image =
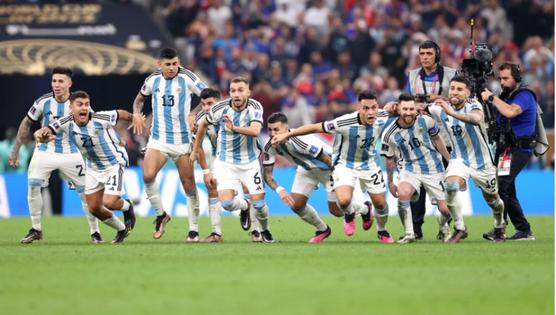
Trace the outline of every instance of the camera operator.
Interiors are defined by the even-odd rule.
[[[503,90],[501,96],[496,96],[486,88],[481,94],[482,99],[490,104],[497,124],[502,129],[506,126],[510,126],[498,134],[496,156],[497,161],[501,160],[498,173],[499,193],[505,205],[505,221],[509,217],[516,230],[515,234],[507,239],[512,240],[535,240],[529,223],[525,217],[523,210],[517,198],[515,182],[516,178],[529,161],[535,146],[535,140],[537,117],[537,106],[536,97],[533,91],[522,87],[520,70],[517,65],[510,63],[504,63],[498,68],[500,84]],[[482,235],[486,239],[493,239],[493,230]],[[509,164],[509,173],[506,169]]]
[[[406,87],[406,92],[413,95],[418,103],[426,103],[433,102],[440,98],[447,100],[450,82],[456,73],[456,69],[440,65],[441,57],[441,52],[440,48],[434,41],[426,40],[419,45],[419,60],[422,67],[409,71]],[[421,187],[420,194],[420,198],[416,201],[411,203],[411,207],[414,230],[416,239],[422,239],[423,235],[422,230],[422,226],[426,210],[426,193],[423,187]],[[446,145],[450,143],[448,136],[443,129],[441,135]],[[451,151],[450,146],[447,150]],[[448,162],[444,161],[445,165]]]

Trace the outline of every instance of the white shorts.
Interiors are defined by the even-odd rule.
[[[402,169],[398,175],[398,182],[405,182],[410,184],[415,190],[415,199],[418,199],[421,185],[423,186],[431,198],[431,203],[436,204],[439,200],[441,201],[446,199],[445,195],[444,182],[444,173],[440,173],[429,175],[418,174],[403,170]]]
[[[309,171],[303,168],[298,166],[297,168],[295,177],[292,185],[291,192],[303,195],[309,197],[312,193],[312,192],[318,188],[319,183],[323,183],[322,184],[328,194],[328,200],[331,201],[336,199],[331,197],[336,195],[334,194],[333,189],[334,184],[331,172],[328,170],[324,170],[316,169]]]
[[[498,193],[498,189],[497,172],[496,167],[492,165],[483,170],[477,170],[465,165],[461,159],[451,159],[447,168],[445,176],[446,178],[450,176],[456,176],[464,178],[467,181],[471,177],[477,186],[483,191],[488,194],[493,195]],[[467,187],[462,187],[461,190],[464,191]]]
[[[373,194],[378,194],[386,192],[386,186],[381,169],[377,166],[373,166],[370,170],[362,170],[350,169],[341,164],[337,164],[333,172],[334,184],[334,188],[337,188],[341,186],[349,186],[355,188],[358,179],[363,191]]]
[[[187,144],[168,144],[149,138],[146,148],[149,149],[153,149],[158,151],[164,155],[167,158],[175,161],[182,156],[186,154],[191,154],[191,143]]]
[[[48,182],[51,174],[54,170],[59,170],[62,176],[69,182],[70,186],[75,187],[78,192],[83,192],[85,188],[85,171],[86,169],[84,161],[80,153],[54,153],[35,150],[31,159],[28,170],[28,181],[30,186],[39,186],[44,187],[48,186]]]
[[[225,162],[215,158],[214,165],[214,170],[213,175],[216,179],[217,183],[217,190],[220,191],[229,189],[236,190],[243,184],[248,190],[250,194],[260,194],[265,192],[264,188],[262,175],[260,167],[259,160],[255,160],[249,163],[238,165]]]
[[[121,196],[123,193],[123,179],[125,166],[121,165],[114,165],[105,170],[99,171],[95,170],[91,168],[87,168],[86,175],[85,194],[91,194],[104,189],[104,194]]]

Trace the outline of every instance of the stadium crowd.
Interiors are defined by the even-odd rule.
[[[276,111],[282,111],[288,115],[292,127],[336,117],[354,110],[358,93],[367,89],[375,90],[381,104],[395,100],[405,89],[407,71],[418,67],[418,46],[424,40],[431,39],[438,43],[442,52],[442,64],[457,68],[467,54],[470,41],[468,21],[471,17],[476,20],[475,41],[487,43],[494,53],[494,66],[508,60],[521,65],[525,84],[535,91],[544,114],[544,124],[547,129],[554,129],[554,1],[492,0],[406,0],[312,0],[168,0],[162,1],[136,0],[145,6],[173,37],[186,67],[202,75],[225,94],[230,79],[236,75],[244,75],[252,81],[252,96],[263,104],[265,117]],[[119,131],[127,141],[132,165],[141,161],[139,151],[147,139],[132,136],[124,127]],[[547,154],[544,161],[530,164],[553,167],[551,154]],[[497,81],[493,80],[489,89],[500,91]]]

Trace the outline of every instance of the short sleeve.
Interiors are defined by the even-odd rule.
[[[43,107],[40,103],[36,102],[34,102],[34,103],[31,107],[27,113],[27,115],[31,120],[36,122],[37,121],[42,117],[43,113]]]
[[[93,113],[92,116],[95,120],[96,121],[100,123],[104,126],[114,126],[117,124],[118,118],[118,114],[116,110],[111,110],[113,111],[102,111]]]
[[[431,116],[435,119],[441,119],[442,107],[437,105],[429,105],[427,108],[427,110]]]
[[[482,105],[478,102],[476,101],[472,101],[469,106],[469,110],[478,110],[483,111]]]
[[[314,158],[317,158],[320,153],[322,152],[323,148],[322,144],[318,143],[311,137],[309,136],[303,136],[299,137],[292,137],[291,139],[299,152],[310,156]]]
[[[256,121],[261,122],[259,123],[263,124],[263,111],[262,106],[259,110],[259,108],[250,107],[249,113],[251,122]]]
[[[535,106],[536,106],[536,101],[530,92],[520,92],[513,98],[512,103],[517,105],[521,107],[522,111],[524,112],[530,109]]]
[[[216,105],[214,106],[213,106],[206,116],[205,116],[208,123],[214,125],[216,125],[219,120],[221,120],[223,114],[224,108],[222,108],[216,109]]]
[[[395,150],[394,145],[385,139],[383,138],[381,142],[382,142],[381,149],[381,155],[386,157],[389,158],[393,157],[395,153]]]
[[[52,130],[55,134],[60,134],[67,131],[71,122],[74,118],[70,114],[52,122],[48,125],[48,128]]]
[[[338,120],[336,119],[329,121],[324,121],[323,124],[323,130],[327,133],[337,133],[339,127],[338,126]]]
[[[432,137],[437,136],[440,131],[440,129],[438,125],[434,119],[424,116],[423,117],[425,120],[427,128],[428,134]]]
[[[271,138],[269,138],[263,147],[263,165],[272,165],[275,163],[275,159],[276,151],[274,147],[272,147],[271,142]]]
[[[144,82],[144,83],[141,88],[140,93],[144,96],[150,96],[152,93],[152,85],[153,79],[152,81],[152,76],[149,76]]]
[[[195,94],[200,97],[200,92],[208,87],[206,83],[201,80],[196,74],[191,71],[184,68],[179,72],[185,74],[188,88]]]

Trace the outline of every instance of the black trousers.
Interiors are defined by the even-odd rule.
[[[512,150],[512,157],[510,169],[510,174],[506,176],[498,176],[499,188],[499,194],[504,203],[504,218],[507,223],[508,215],[516,230],[527,232],[531,232],[530,225],[525,216],[522,208],[517,197],[515,183],[516,178],[522,170],[527,164],[531,157],[531,153],[518,150]]]

